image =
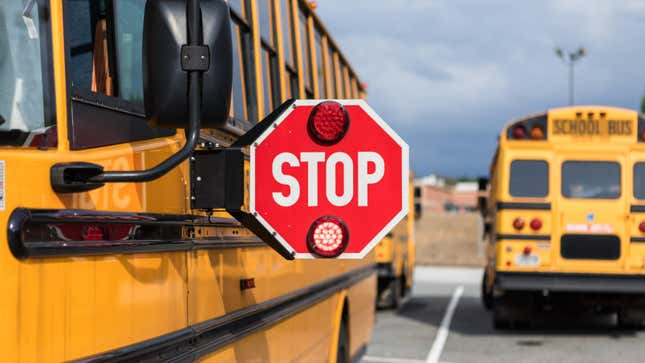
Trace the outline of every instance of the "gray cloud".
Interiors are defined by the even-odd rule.
[[[418,175],[436,172],[455,176],[486,174],[500,128],[510,119],[567,103],[567,69],[554,55],[553,50],[557,45],[569,50],[583,44],[590,54],[576,68],[576,100],[578,104],[603,104],[637,109],[645,87],[645,51],[641,46],[645,25],[645,2],[638,0],[562,0],[540,1],[393,0],[389,1],[357,0],[321,0],[317,11],[362,79],[368,83],[368,102],[410,143],[413,168]]]

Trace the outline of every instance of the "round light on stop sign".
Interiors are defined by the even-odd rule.
[[[291,107],[275,120],[273,125],[262,133],[251,148],[250,195],[250,211],[268,231],[274,235],[279,242],[297,258],[322,257],[315,254],[307,243],[312,224],[320,218],[330,216],[340,221],[346,230],[347,244],[337,258],[363,258],[379,240],[408,213],[408,146],[363,100],[338,100],[351,120],[341,139],[332,145],[324,145],[312,136],[307,123],[315,106],[326,101],[310,100],[297,100]]]

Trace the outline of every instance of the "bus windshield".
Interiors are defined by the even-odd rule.
[[[20,138],[31,131],[45,127],[39,24],[39,12],[37,1],[0,1],[0,144],[22,144],[9,138]]]

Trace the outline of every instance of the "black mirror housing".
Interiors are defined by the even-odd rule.
[[[489,179],[485,177],[482,177],[478,178],[478,190],[481,191],[485,191],[488,189]]]
[[[481,214],[485,216],[487,212],[488,202],[488,198],[484,196],[479,196],[477,200],[478,208]]]
[[[145,9],[143,40],[143,81],[145,110],[150,124],[157,127],[188,128],[189,119],[188,110],[188,73],[185,69],[186,61],[186,53],[182,54],[182,47],[188,43],[187,8],[185,0],[148,0]],[[229,112],[232,83],[232,56],[233,48],[231,36],[229,7],[224,0],[201,0],[202,34],[198,34],[201,43],[208,48],[208,54],[202,58],[207,69],[202,75],[203,95],[202,100],[201,128],[216,128],[225,125]]]

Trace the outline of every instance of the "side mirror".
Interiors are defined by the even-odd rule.
[[[225,0],[200,0],[202,33],[197,36],[201,48],[188,46],[188,31],[187,2],[183,0],[148,0],[145,9],[143,36],[143,89],[146,114],[151,125],[161,127],[188,128],[189,121],[188,106],[188,70],[195,67],[202,70],[202,90],[201,128],[218,128],[226,122],[230,105],[232,82],[232,46],[229,8]]]
[[[232,81],[232,44],[230,26],[230,14],[228,4],[223,0],[147,0],[145,9],[143,43],[143,67],[144,101],[146,112],[152,125],[162,127],[185,128],[186,142],[180,150],[150,169],[126,171],[105,171],[102,165],[81,162],[59,163],[52,166],[50,173],[52,189],[59,194],[91,190],[112,182],[144,182],[154,180],[164,175],[189,157],[198,143],[201,127],[212,128],[221,126],[226,122],[230,104]]]
[[[488,189],[489,179],[484,177],[480,177],[479,179],[478,177],[478,190],[481,191],[485,191]]]
[[[487,212],[487,210],[488,198],[484,196],[479,196],[478,199],[478,209],[482,215],[483,216],[485,216]]]

